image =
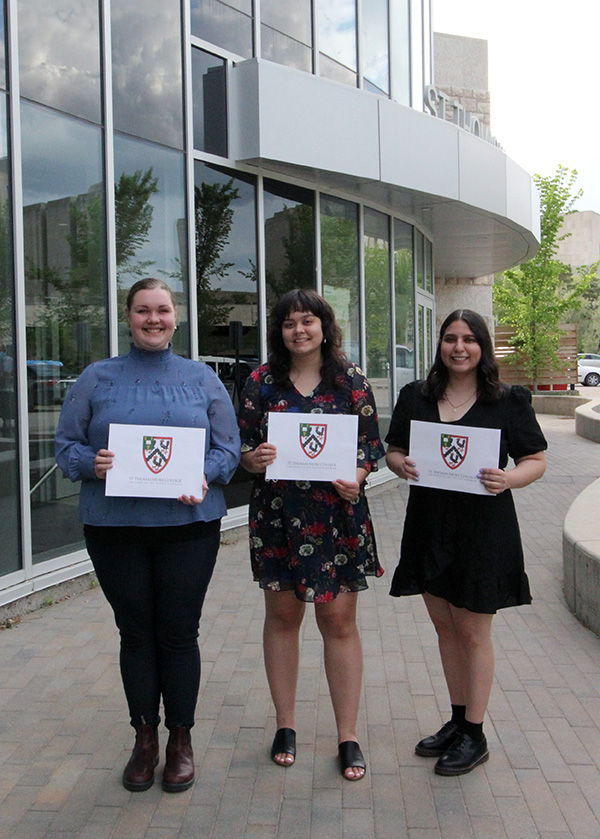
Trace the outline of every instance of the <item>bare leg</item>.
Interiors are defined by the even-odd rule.
[[[271,695],[275,706],[277,728],[295,728],[295,705],[299,660],[299,633],[305,611],[305,604],[296,598],[292,591],[273,592],[265,590],[265,617],[263,633],[264,662]],[[275,754],[274,761],[283,765],[291,765],[294,761],[294,756],[286,753]]]
[[[324,653],[325,667],[338,733],[338,743],[349,741],[357,741],[356,730],[362,682],[362,646],[356,623],[357,592],[345,592],[338,595],[332,602],[315,604],[316,620],[324,641]],[[360,767],[349,767],[344,774],[351,780],[361,778],[366,770]]]
[[[472,612],[466,609],[460,609],[453,606],[444,599],[425,593],[423,597],[437,633],[442,664],[452,704],[466,706],[466,718],[469,722],[482,723],[488,705],[494,674],[494,653],[491,637],[491,628],[493,615]]]

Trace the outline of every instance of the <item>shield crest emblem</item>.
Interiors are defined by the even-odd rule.
[[[446,465],[451,469],[455,469],[463,463],[467,455],[468,443],[468,436],[453,435],[445,433],[441,435],[441,455]]]
[[[300,423],[299,434],[300,444],[304,452],[309,458],[313,459],[319,455],[323,450],[326,442],[327,434],[327,423]]]
[[[157,474],[164,470],[170,459],[172,451],[172,437],[143,436],[143,455],[144,461],[152,473]]]

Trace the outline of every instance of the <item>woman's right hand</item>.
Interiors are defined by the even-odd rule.
[[[96,455],[94,463],[94,472],[97,478],[103,480],[106,478],[107,471],[112,468],[113,465],[114,453],[105,449],[100,449]]]
[[[241,462],[245,469],[253,473],[264,473],[267,467],[274,462],[277,454],[277,450],[275,445],[267,442],[260,444],[257,448],[251,451],[242,453]]]
[[[407,480],[410,479],[415,481],[419,481],[419,473],[415,461],[410,458],[407,452],[390,444],[386,456],[386,463],[390,470],[400,477]]]

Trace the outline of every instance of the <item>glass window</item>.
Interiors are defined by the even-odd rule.
[[[191,27],[192,35],[229,51],[244,58],[250,58],[253,54],[252,9],[252,0],[229,0],[225,3],[220,0],[191,0]]]
[[[378,411],[382,438],[386,435],[391,417],[392,403],[391,368],[391,321],[390,254],[389,217],[383,214],[370,209],[364,209],[364,259],[365,289],[366,345],[367,358],[366,373],[373,390]]]
[[[54,465],[53,439],[61,405],[70,387],[84,367],[93,361],[108,356],[106,297],[105,217],[101,131],[97,127],[29,103],[23,103],[21,111],[24,246],[26,307],[28,412],[29,417],[32,542],[35,563],[81,546],[81,527],[77,520],[77,486],[68,481]]]
[[[424,242],[425,240],[423,234],[417,230],[415,232],[415,266],[417,287],[421,289],[425,289],[424,278]]]
[[[362,69],[365,89],[381,94],[389,94],[389,37],[388,14],[388,0],[369,0],[368,5],[363,5],[362,26]]]
[[[45,0],[18,0],[20,92],[24,97],[97,123],[101,121],[99,10],[98,0],[64,0],[59,7]]]
[[[175,293],[178,302],[179,326],[173,337],[174,350],[179,354],[189,355],[189,331],[187,327],[187,299],[188,277],[184,161],[181,153],[146,142],[115,134],[115,211],[117,266],[117,280],[119,288],[120,315],[123,313],[126,291],[136,281],[145,276],[156,276],[168,282]],[[126,352],[130,342],[127,327],[124,320],[120,323],[119,340],[119,352]]]
[[[225,385],[237,410],[239,406],[239,394],[248,376],[259,362],[259,325],[257,273],[256,190],[254,177],[206,164],[195,162],[195,177],[196,283],[198,315],[199,357],[215,369]],[[229,509],[248,504],[252,480],[247,472],[240,467],[224,491]]]
[[[336,319],[343,332],[343,349],[350,359],[360,364],[359,277],[358,205],[329,196],[321,195],[320,204],[320,223],[322,278],[323,295],[333,307],[336,314]]]
[[[318,14],[319,72],[321,76],[356,86],[357,82],[357,47],[356,0],[318,0]]]
[[[266,294],[268,311],[284,293],[295,288],[315,288],[315,242],[314,219],[314,193],[308,190],[271,180],[264,179],[265,252]]]
[[[111,19],[114,126],[116,130],[178,148],[183,148],[183,98],[181,20],[179,0],[147,0],[143,3],[133,0],[121,0],[112,4]]]
[[[410,63],[409,4],[410,0],[390,0],[391,42],[393,46],[390,57],[391,69],[391,96],[399,103],[410,106],[411,102],[410,89]]]
[[[281,0],[261,0],[261,43],[262,57],[291,67],[310,72],[312,68],[312,43],[311,4],[310,0],[297,0],[293,3],[281,3]]]
[[[226,91],[226,64],[224,60],[198,49],[192,48],[193,104],[194,147],[202,151],[223,157],[227,157],[227,114]]]
[[[412,250],[413,231],[411,225],[394,219],[394,275],[395,297],[395,323],[396,343],[395,350],[396,386],[398,391],[406,384],[415,379],[414,318],[413,255]]]
[[[0,542],[0,576],[15,571],[21,567],[20,546],[20,507],[19,503],[18,436],[16,394],[15,340],[14,325],[14,297],[10,211],[8,147],[7,134],[6,96],[1,94],[0,99],[0,519],[2,523],[2,538]]]
[[[425,285],[425,290],[433,295],[434,289],[433,264],[432,247],[432,242],[426,239],[425,238],[424,247],[424,263]]]

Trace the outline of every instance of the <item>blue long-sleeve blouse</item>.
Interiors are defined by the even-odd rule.
[[[217,519],[227,512],[222,488],[231,478],[239,461],[240,445],[235,412],[227,391],[213,370],[204,364],[174,355],[170,350],[146,351],[132,345],[129,354],[96,362],[87,367],[67,395],[60,415],[55,442],[56,459],[65,476],[74,481],[82,481],[79,506],[79,518],[85,524],[105,526],[170,526]],[[202,504],[187,506],[175,499],[110,497],[105,496],[105,482],[94,475],[94,458],[99,449],[108,447],[109,423],[161,425],[205,428],[206,434],[205,472],[209,488]]]

